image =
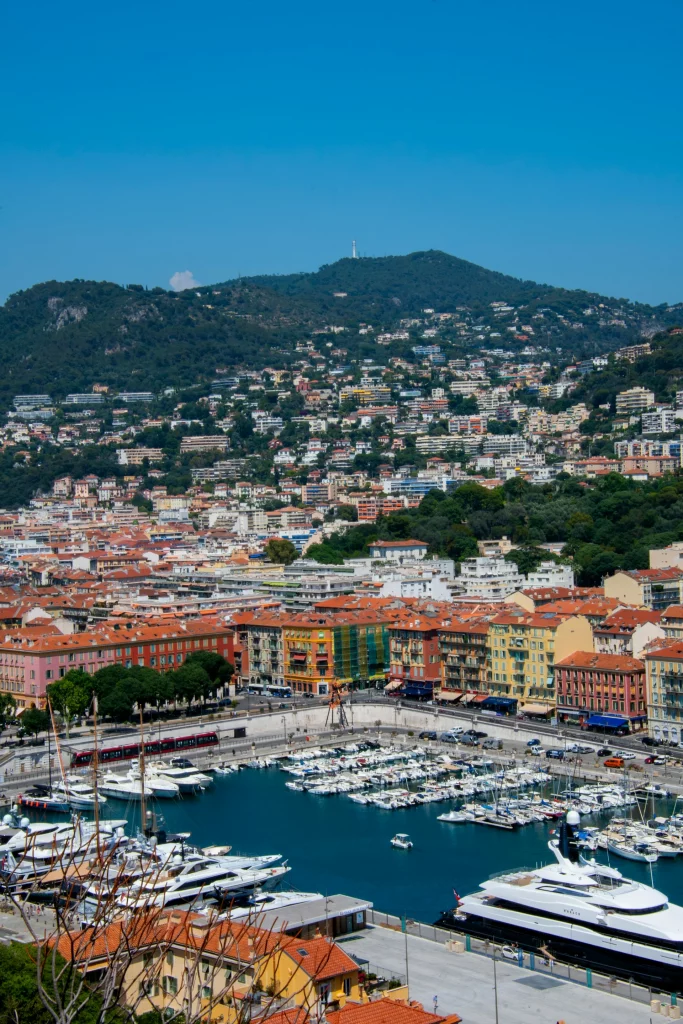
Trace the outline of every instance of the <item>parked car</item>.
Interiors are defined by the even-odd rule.
[[[650,755],[645,758],[645,764],[666,765],[668,760],[666,757],[659,755]]]
[[[622,757],[617,756],[613,756],[608,758],[604,762],[604,766],[608,768],[621,769],[624,767],[624,761]]]
[[[561,749],[551,749],[546,750],[545,758],[552,759],[563,760],[565,756],[565,751]]]
[[[641,738],[641,743],[645,745],[654,747],[659,745],[659,741],[653,737],[649,736],[645,736]]]
[[[501,739],[497,739],[490,737],[485,739],[482,745],[482,749],[503,749],[503,742]]]
[[[419,739],[433,740],[437,740],[437,735],[436,731],[425,730],[419,733]]]
[[[475,737],[469,736],[462,736],[460,742],[467,746],[480,746],[479,740]]]
[[[303,698],[312,699],[314,699],[314,694],[309,692],[305,692],[302,694]]]
[[[636,754],[630,751],[618,750],[614,752],[614,756],[622,759],[623,760],[633,760],[636,758]]]
[[[593,750],[593,748],[589,746],[576,743],[567,748],[568,751],[574,753],[578,754],[582,754],[591,753]]]
[[[468,733],[478,739],[484,739],[489,735],[483,731],[479,731],[472,729]]]
[[[535,746],[529,749],[529,753],[534,756],[542,756],[545,752],[543,748],[539,746]]]
[[[533,738],[528,741],[526,745],[527,747],[531,747],[540,746],[541,742],[539,738]]]
[[[450,731],[440,733],[439,739],[443,742],[450,743],[454,743],[458,742],[458,737],[454,733]]]
[[[612,755],[612,750],[607,747],[602,747],[597,750],[597,757],[606,757]]]

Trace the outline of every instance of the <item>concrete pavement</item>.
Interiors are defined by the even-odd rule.
[[[433,1010],[435,995],[438,1000],[438,1013],[457,1012],[466,1024],[528,1024],[532,1021],[542,1024],[564,1021],[568,1024],[648,1024],[653,1016],[649,1005],[599,991],[555,977],[521,968],[507,962],[496,961],[498,1012],[496,1016],[493,964],[491,958],[473,953],[452,953],[439,943],[409,935],[407,940],[409,985],[411,997],[420,1001],[428,1012]],[[406,970],[406,935],[383,927],[368,927],[365,931],[341,940],[345,952],[405,976]]]

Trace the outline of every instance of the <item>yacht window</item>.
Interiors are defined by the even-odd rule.
[[[571,896],[576,896],[586,898],[590,898],[591,894],[588,892],[575,888],[559,887],[561,886],[550,888],[551,887],[542,886],[541,888],[547,891],[550,891]]]

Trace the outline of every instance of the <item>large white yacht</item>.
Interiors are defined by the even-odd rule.
[[[237,868],[232,857],[207,857],[200,854],[191,854],[183,858],[180,854],[160,870],[152,870],[131,885],[127,891],[120,894],[116,900],[119,905],[132,909],[171,906],[188,903],[198,898],[220,898],[225,900],[228,895],[253,891],[257,888],[265,888],[278,882],[290,869],[287,865],[249,868]]]
[[[560,832],[560,838],[548,843],[556,862],[533,870],[519,870],[493,877],[481,884],[480,891],[459,899],[457,907],[443,916],[442,924],[463,932],[514,942],[524,949],[638,981],[668,991],[679,991],[683,985],[683,907],[669,903],[666,895],[652,887],[623,877],[619,871],[581,858],[576,835],[579,828],[579,814],[570,810]]]

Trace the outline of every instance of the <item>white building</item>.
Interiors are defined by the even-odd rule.
[[[676,429],[676,418],[674,410],[667,408],[659,408],[653,411],[643,413],[642,418],[642,434],[654,434],[673,433]]]
[[[527,574],[527,588],[544,587],[557,587],[574,588],[574,570],[568,565],[564,565],[549,561],[543,561],[535,571]]]
[[[491,602],[502,601],[511,594],[523,588],[526,584],[525,578],[519,571],[515,563],[498,557],[474,557],[462,561],[460,576],[455,579],[465,598]]]
[[[647,409],[654,404],[655,398],[654,393],[643,387],[635,387],[617,395],[616,400],[616,410],[617,414],[639,413]]]

